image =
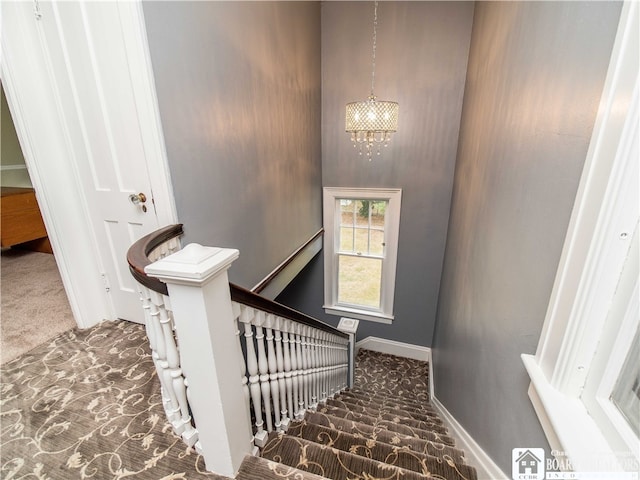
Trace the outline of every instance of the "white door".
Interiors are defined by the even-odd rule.
[[[80,199],[85,205],[99,254],[100,269],[115,317],[143,323],[143,313],[134,281],[129,272],[126,257],[127,249],[135,240],[159,227],[153,199],[141,118],[130,63],[136,60],[121,26],[121,5],[117,2],[42,2],[38,5],[44,51],[50,62],[51,74],[55,80],[60,98],[60,108],[67,127],[74,162],[84,198]]]

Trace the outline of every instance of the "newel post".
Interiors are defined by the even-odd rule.
[[[251,422],[247,411],[241,383],[241,362],[238,356],[236,336],[227,271],[229,267],[239,255],[238,250],[207,247],[196,244],[189,244],[185,248],[146,267],[146,273],[167,283],[179,346],[182,372],[188,384],[188,399],[199,436],[201,450],[207,469],[222,475],[234,477],[245,455],[251,452],[252,446]]]
[[[349,388],[353,388],[355,381],[355,371],[356,347],[356,334],[360,320],[342,317],[337,328],[340,331],[349,335],[348,356],[348,370],[347,385]]]

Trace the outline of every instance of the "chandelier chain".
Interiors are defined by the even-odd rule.
[[[346,106],[345,131],[350,134],[354,147],[358,148],[360,156],[365,153],[370,161],[374,153],[380,155],[381,147],[386,147],[391,139],[391,135],[397,131],[398,115],[398,103],[391,101],[378,101],[374,95],[377,46],[378,1],[374,0],[374,7],[373,30],[371,57],[371,93],[366,101],[348,103]]]
[[[377,34],[377,15],[378,1],[376,0],[374,3],[374,14],[373,31],[372,54],[372,69],[371,92],[371,97],[374,97],[375,74],[376,58]]]

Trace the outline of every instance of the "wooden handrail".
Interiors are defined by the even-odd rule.
[[[152,263],[149,259],[149,254],[156,248],[163,243],[171,239],[183,235],[183,224],[174,224],[155,231],[141,238],[137,241],[128,249],[127,256],[130,272],[139,283],[156,292],[168,296],[168,292],[166,284],[159,280],[146,274],[143,268]]]
[[[299,323],[325,331],[347,339],[349,335],[338,330],[334,327],[301,312],[269,299],[240,286],[230,283],[231,300],[262,311],[295,321]]]
[[[261,293],[269,284],[277,276],[288,266],[292,263],[301,252],[310,245],[318,238],[324,234],[324,229],[322,228],[312,236],[312,237],[299,247],[273,271],[252,289],[250,290],[256,293]]]
[[[177,224],[165,227],[149,234],[136,241],[129,249],[127,253],[127,259],[131,273],[138,282],[150,289],[164,295],[168,295],[167,285],[156,278],[148,276],[144,270],[146,266],[152,263],[149,258],[149,254],[156,248],[166,241],[183,234],[183,224]],[[349,336],[334,327],[296,310],[274,301],[266,298],[243,287],[230,283],[231,300],[271,314],[272,314],[346,338]],[[322,231],[313,236],[314,240]]]

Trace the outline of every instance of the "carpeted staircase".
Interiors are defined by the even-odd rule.
[[[172,433],[164,417],[160,388],[143,326],[121,321],[101,323],[87,330],[72,329],[1,366],[0,374],[0,478],[23,479],[29,478],[119,480],[130,477],[139,480],[179,479],[198,480],[230,480],[205,469],[204,460]],[[464,463],[463,453],[455,447],[429,401],[428,363],[361,350],[357,357],[355,387],[318,406],[317,411],[308,411],[303,420],[292,423],[286,434],[272,433],[259,457],[246,456],[236,480],[320,480],[324,478],[348,480],[477,479],[476,471]]]
[[[427,363],[360,349],[357,359],[355,388],[344,392],[318,406],[317,411],[308,411],[303,419],[292,423],[286,433],[272,432],[259,457],[246,457],[237,476],[236,480],[259,480],[280,478],[302,480],[332,479],[337,480],[415,480],[428,478],[452,480],[477,480],[476,470],[465,463],[464,453],[456,448],[443,423],[429,403],[429,380]]]

